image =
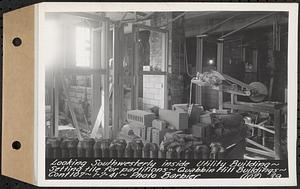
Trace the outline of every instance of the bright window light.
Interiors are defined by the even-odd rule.
[[[60,55],[59,56],[59,52],[58,43],[60,42],[59,37],[59,29],[58,24],[56,21],[52,20],[47,20],[45,27],[45,49],[47,49],[46,58],[46,65],[52,65],[56,64],[57,61]]]
[[[76,41],[76,66],[81,67],[90,67],[91,63],[91,32],[89,27],[79,26],[77,26],[76,29],[75,33]]]

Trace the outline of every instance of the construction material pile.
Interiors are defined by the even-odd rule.
[[[168,158],[207,158],[207,149],[211,149],[214,154],[224,153],[224,149],[229,149],[240,144],[245,138],[245,130],[243,117],[239,114],[233,114],[223,110],[210,110],[212,111],[204,110],[202,106],[198,104],[188,105],[190,104],[172,104],[172,110],[163,109],[159,109],[156,114],[142,110],[131,110],[127,112],[127,119],[128,123],[121,130],[119,137],[124,139],[128,142],[133,142],[140,139],[145,144],[154,144],[158,146],[161,153],[165,153]],[[234,157],[241,157],[243,152],[241,149],[239,152],[234,154]]]
[[[223,83],[221,82],[226,79],[218,72],[213,70],[210,70],[210,71],[202,73],[199,73],[198,71],[196,78],[195,76],[194,80],[197,80],[203,83],[203,85],[213,86],[217,86]]]
[[[176,132],[167,133],[165,134],[164,139],[161,143],[160,146],[160,150],[163,151],[166,149],[170,149],[171,148],[176,149],[176,151],[180,150],[183,151],[190,150],[192,151],[195,147],[203,144],[203,142],[199,140],[200,139],[195,137],[191,134],[186,134],[182,132],[184,131],[174,131]]]
[[[243,117],[239,114],[212,114],[211,117],[212,117],[212,121],[213,133],[214,140],[220,140],[222,141],[226,139],[230,140],[231,137],[235,137],[236,138],[241,137],[239,136],[245,137],[246,133],[244,130],[244,127],[241,127],[244,125],[244,121]]]

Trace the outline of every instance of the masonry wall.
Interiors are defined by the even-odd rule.
[[[78,84],[76,85],[70,85],[69,89],[69,97],[74,109],[74,111],[76,114],[78,121],[85,122],[85,120],[91,123],[91,116],[92,112],[91,108],[92,102],[92,89],[90,86],[80,85],[79,84],[86,81],[86,77],[85,76],[81,77],[79,75],[76,79]]]
[[[184,62],[183,46],[185,38],[184,27],[184,18],[182,17],[171,23],[171,19],[182,13],[180,12],[174,13],[158,13],[151,21],[151,25],[155,27],[160,27],[164,29],[168,30],[169,40],[168,59],[166,71],[167,71],[167,88],[168,94],[164,94],[163,85],[163,76],[157,76],[153,75],[144,77],[144,93],[145,101],[144,105],[149,108],[149,102],[153,105],[163,107],[161,99],[166,95],[171,97],[165,100],[168,100],[169,107],[173,104],[179,103],[183,103],[187,102],[188,92],[184,85],[184,75],[186,73],[183,60]],[[162,59],[162,42],[157,34],[150,36],[150,46],[151,50],[150,59],[153,65],[159,65]]]
[[[164,100],[164,91],[163,87],[164,83],[164,77],[166,76],[158,75],[144,75],[143,78],[143,101],[143,105],[144,109],[148,109],[154,107],[152,106],[156,106],[162,108],[164,107],[163,98]]]
[[[167,76],[161,75],[144,75],[143,78],[143,109],[147,110],[148,109],[153,108],[151,107],[156,106],[160,108],[164,108],[164,103],[165,99],[164,98],[165,94],[164,85],[165,77]],[[149,40],[150,50],[150,67],[149,67],[151,71],[156,71],[160,72],[161,71],[165,71],[165,65],[164,67],[165,62],[164,53],[166,50],[166,46],[164,46],[164,37],[166,37],[163,33],[151,31]],[[154,22],[155,24],[155,19]]]
[[[174,21],[170,21],[182,13],[183,12],[173,12],[171,13],[163,13],[156,15],[156,17],[152,22],[154,26],[165,26],[165,29],[169,30],[169,48],[168,69],[167,80],[168,90],[168,94],[171,98],[169,100],[169,108],[172,104],[183,103],[187,102],[187,92],[184,85],[184,77],[186,73],[184,62],[184,51],[183,47],[185,38],[184,23],[184,17],[179,18]]]
[[[171,26],[172,28],[172,37],[171,35],[172,45],[171,50],[172,56],[170,62],[171,60],[171,65],[172,73],[168,73],[168,85],[170,86],[171,98],[171,104],[186,103],[188,102],[187,99],[189,92],[185,85],[184,80],[184,79],[186,72],[184,61],[184,48],[185,36],[184,21],[184,17],[180,17],[180,18],[174,21]],[[175,12],[171,14],[173,19],[183,12]]]

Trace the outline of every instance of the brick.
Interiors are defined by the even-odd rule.
[[[183,130],[188,128],[188,122],[189,116],[188,118],[188,113],[184,112],[174,111],[170,110],[160,109],[159,112],[159,119],[167,121],[170,125],[174,127],[178,130]]]

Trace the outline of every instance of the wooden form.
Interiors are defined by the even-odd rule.
[[[274,143],[275,159],[281,159],[282,157],[281,141],[281,125],[283,120],[281,118],[285,113],[286,115],[286,103],[275,104],[265,103],[252,103],[240,102],[238,101],[233,103],[231,102],[226,102],[223,104],[224,108],[246,111],[256,112],[261,113],[259,112],[264,112],[275,115],[274,116],[274,131],[269,130],[271,129],[264,128],[263,130],[274,134]],[[256,126],[257,128],[262,129],[261,127]]]

